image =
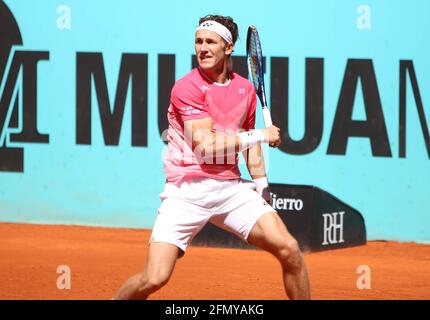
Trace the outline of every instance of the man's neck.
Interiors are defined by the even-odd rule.
[[[230,79],[230,75],[225,64],[222,70],[204,70],[201,68],[199,68],[203,75],[211,81],[216,83],[223,84],[227,83]]]

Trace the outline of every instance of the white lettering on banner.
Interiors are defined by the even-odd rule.
[[[278,198],[276,193],[270,193],[272,200],[272,206],[274,209],[283,210],[293,211],[293,210],[297,211],[301,211],[303,208],[303,202],[301,199],[285,198]]]
[[[322,215],[324,220],[324,240],[321,245],[324,245],[342,243],[344,242],[343,235],[343,217],[346,212],[341,212],[327,213]],[[339,221],[337,220],[339,216]]]

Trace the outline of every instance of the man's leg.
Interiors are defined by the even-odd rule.
[[[285,290],[290,299],[310,299],[310,288],[307,270],[304,259],[297,242],[291,234],[287,230],[286,226],[277,214],[273,212],[262,215],[252,229],[247,239],[249,243],[273,254],[280,262],[282,267]]]
[[[127,280],[119,290],[113,299],[116,300],[128,300],[145,299],[152,293],[159,289],[167,283],[173,271],[180,249],[174,245],[167,243],[155,242],[151,242],[148,249],[148,257],[144,271],[133,276]]]

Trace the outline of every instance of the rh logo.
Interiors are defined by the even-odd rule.
[[[346,212],[342,211],[341,212],[327,213],[322,215],[324,220],[324,226],[323,230],[324,234],[324,240],[321,245],[327,245],[332,244],[343,243],[344,241],[343,235],[344,223],[343,217]]]

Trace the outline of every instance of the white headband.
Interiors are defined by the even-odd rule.
[[[223,25],[222,24],[212,20],[207,20],[209,21],[205,21],[202,23],[200,25],[196,30],[196,31],[201,30],[207,30],[212,31],[216,33],[224,39],[228,43],[233,43],[233,40],[231,32]]]

